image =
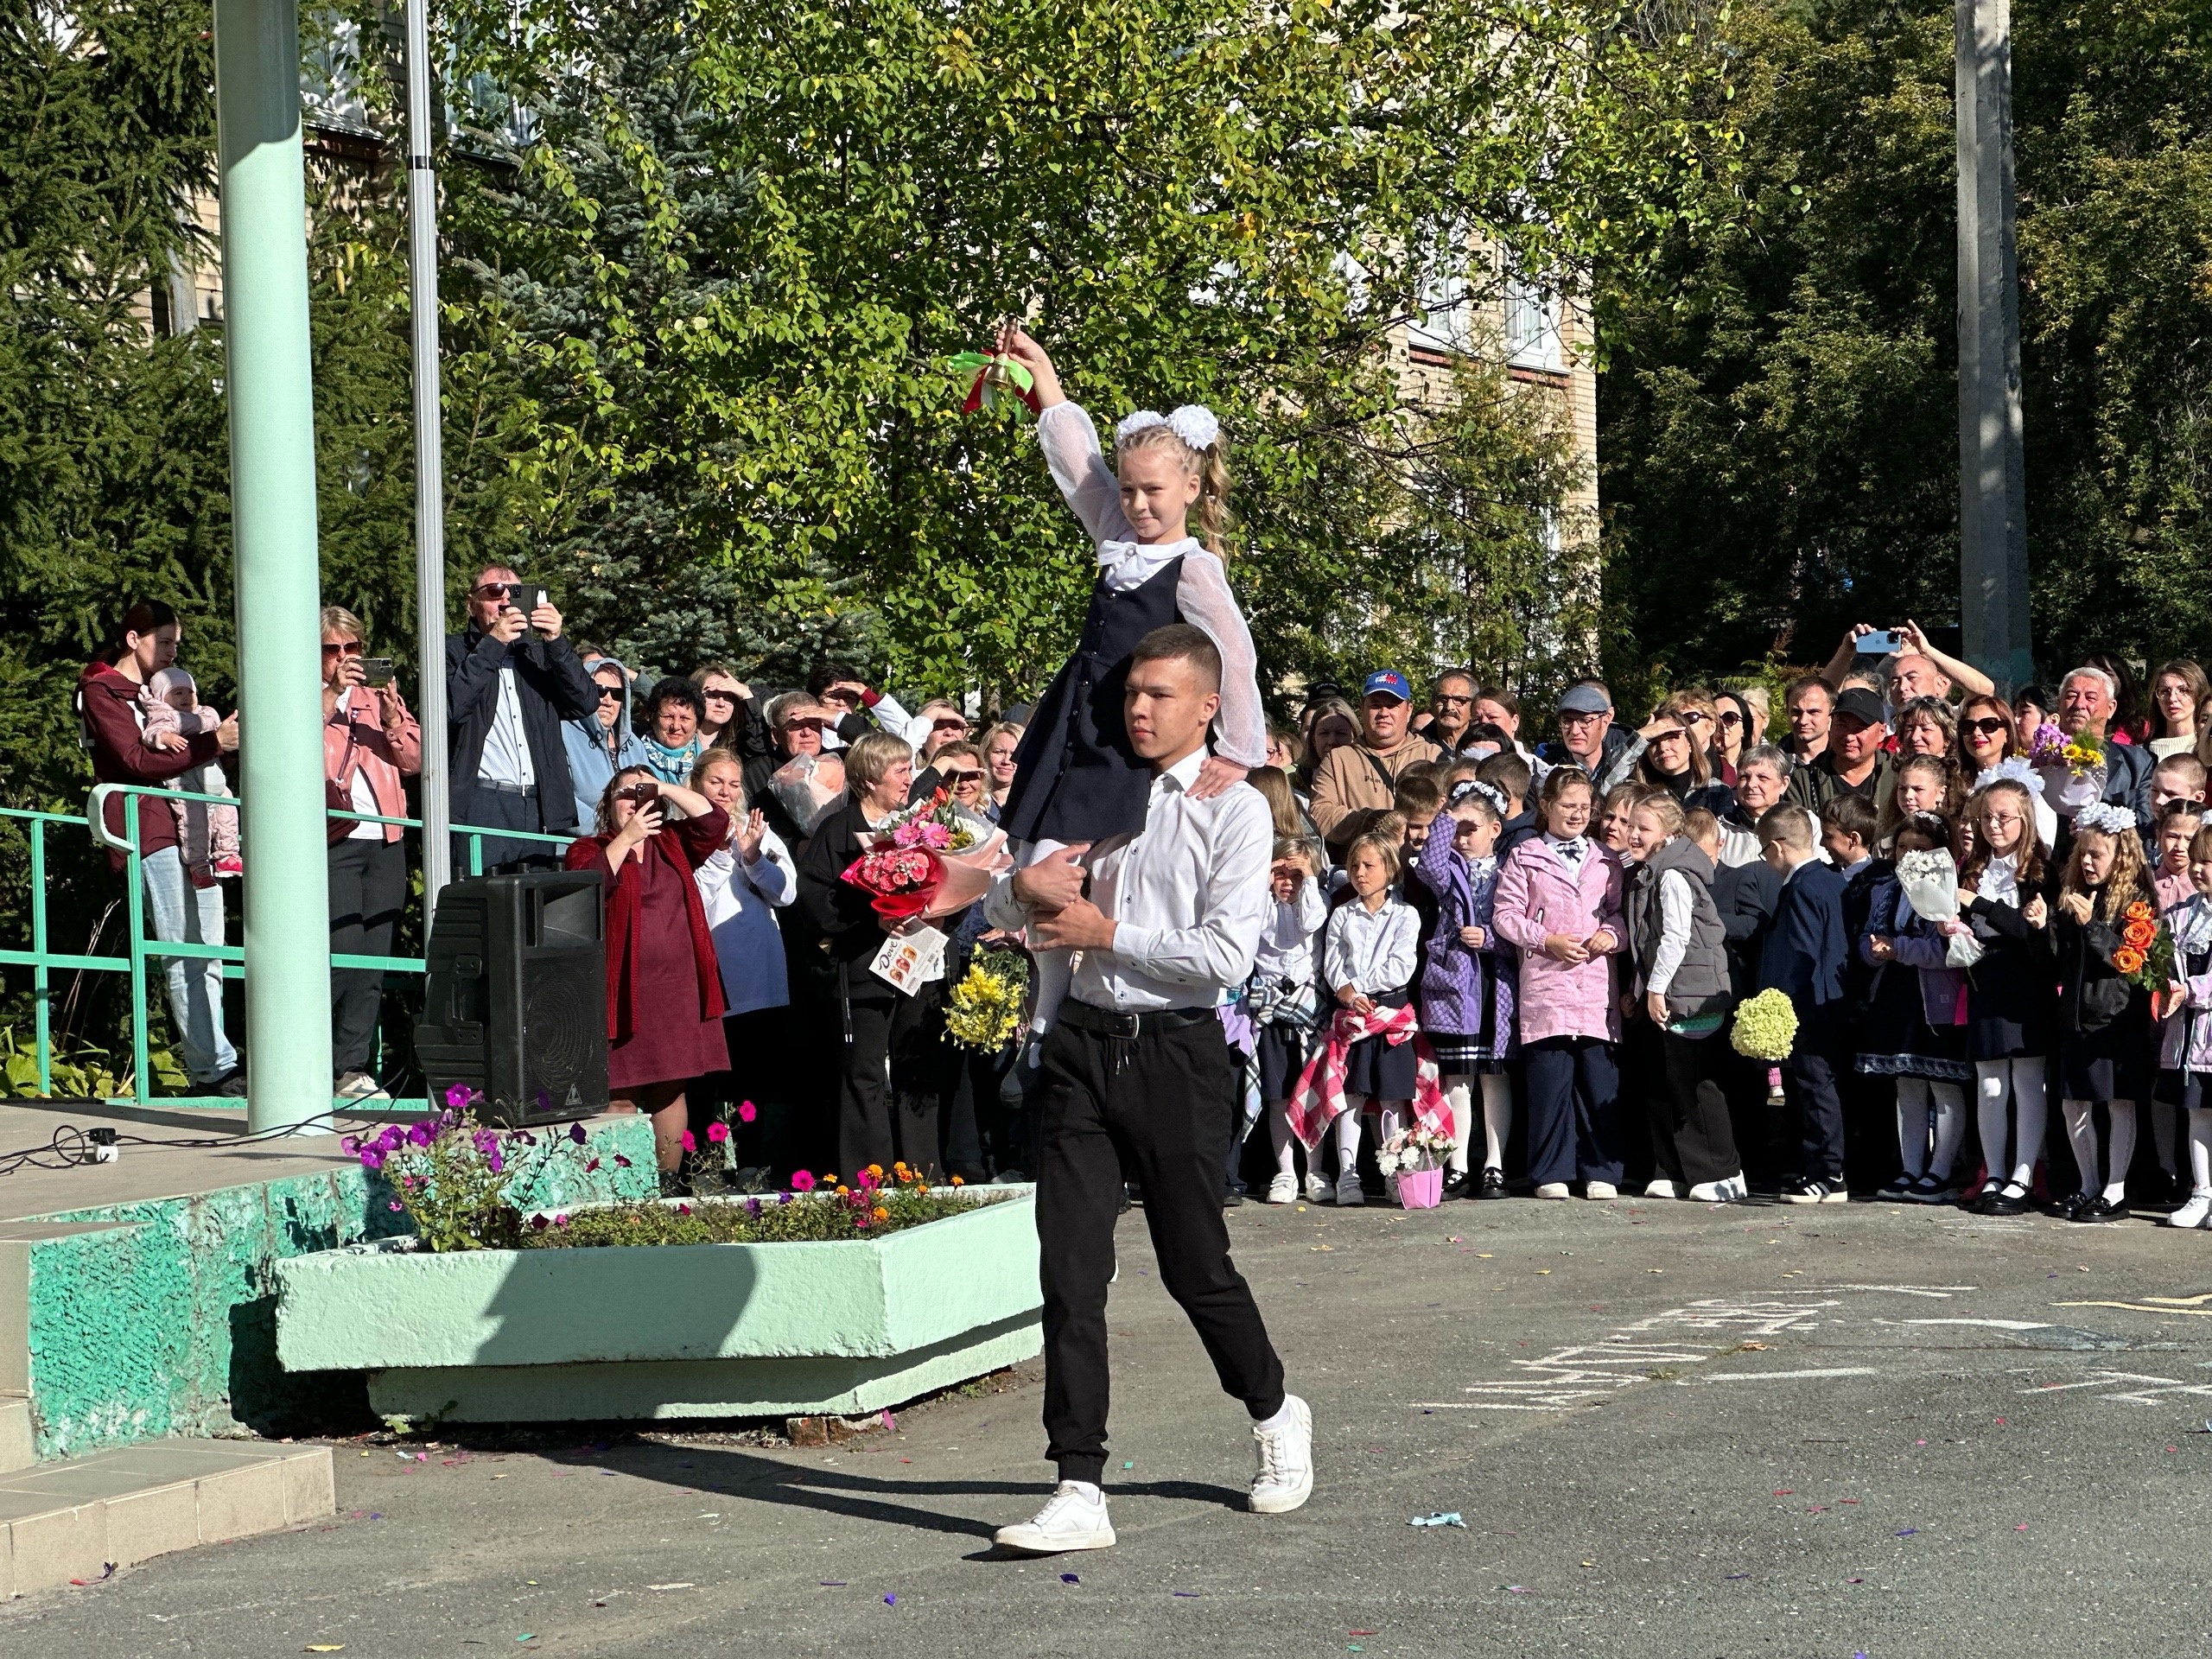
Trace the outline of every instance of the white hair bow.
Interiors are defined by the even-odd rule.
[[[2094,802],[2075,812],[2074,822],[2075,830],[2088,830],[2118,836],[2136,829],[2136,817],[2132,810],[2108,803]]]
[[[1978,791],[1999,781],[2008,781],[2018,784],[2040,798],[2045,792],[2045,779],[2023,758],[2012,755],[2001,760],[1995,766],[1983,770],[1975,777],[1974,787]]]
[[[1155,426],[1167,425],[1188,448],[1200,452],[1211,447],[1218,438],[1221,423],[1211,410],[1203,405],[1185,404],[1164,416],[1152,410],[1135,411],[1123,418],[1116,428],[1116,443],[1124,442],[1136,433]]]

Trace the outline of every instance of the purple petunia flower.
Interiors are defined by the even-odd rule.
[[[429,1146],[435,1138],[435,1132],[428,1122],[415,1123],[407,1132],[406,1140],[412,1145],[419,1147]]]
[[[709,1126],[706,1134],[710,1143],[723,1143],[729,1140],[729,1130],[727,1123],[717,1122]]]
[[[749,1198],[746,1200],[745,1208],[749,1217],[756,1218],[762,1213],[762,1207],[759,1198]]]
[[[587,1141],[587,1133],[581,1122],[572,1122],[568,1132],[569,1137],[573,1143],[580,1147]]]
[[[547,1218],[543,1213],[535,1213],[531,1218],[531,1225],[534,1230],[543,1231],[549,1225]]]
[[[398,1211],[404,1209],[404,1205],[399,1201],[395,1199],[388,1202],[388,1209],[392,1211]]]
[[[615,1156],[615,1161],[618,1166],[623,1168],[628,1168],[632,1166],[632,1162],[627,1156],[618,1153]]]
[[[341,1138],[340,1146],[341,1151],[349,1155],[356,1154],[359,1151],[361,1144],[358,1137],[347,1135]]]
[[[385,1154],[374,1149],[365,1149],[359,1154],[364,1168],[372,1171],[381,1168],[385,1161]]]
[[[566,1229],[569,1224],[569,1217],[564,1213],[555,1216],[553,1224],[557,1228]]]
[[[741,1121],[749,1123],[754,1121],[757,1116],[757,1109],[753,1103],[746,1100],[740,1104],[737,1114]]]

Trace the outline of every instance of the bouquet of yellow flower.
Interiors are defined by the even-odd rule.
[[[1778,1062],[1789,1058],[1799,1022],[1794,1007],[1786,993],[1777,988],[1769,988],[1747,1000],[1738,1007],[1731,1035],[1732,1045],[1740,1053],[1755,1059]]]
[[[995,1052],[1019,1036],[1026,1025],[1029,976],[1027,958],[1020,950],[1008,946],[982,946],[975,952],[967,972],[948,994],[946,1033],[957,1044],[984,1052]]]

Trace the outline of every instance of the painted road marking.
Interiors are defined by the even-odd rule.
[[[1797,1379],[1822,1379],[1880,1375],[1877,1369],[1866,1367],[1840,1367],[1766,1372],[1710,1372],[1681,1380],[1681,1386],[1733,1381],[1764,1381]]]
[[[2052,1306],[2066,1307],[2101,1307],[2168,1315],[2212,1318],[2212,1308],[2199,1305],[2212,1298],[2212,1294],[2186,1298],[2171,1298],[2147,1296],[2138,1301],[2113,1300],[2059,1301]]]
[[[1930,1318],[1907,1319],[1904,1323],[1915,1325],[1954,1325],[1977,1326],[2018,1332],[2057,1328],[2049,1323],[1990,1318]]]
[[[2212,1381],[2192,1382],[2116,1370],[2099,1370],[2082,1382],[2045,1385],[2017,1390],[2023,1395],[2106,1388],[2116,1390],[2096,1396],[2103,1400],[2147,1406],[2174,1397],[2212,1398]]]

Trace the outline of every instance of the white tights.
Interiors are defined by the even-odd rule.
[[[1896,1081],[1898,1144],[1904,1173],[1916,1179],[1925,1173],[1940,1181],[1948,1179],[1962,1138],[1966,1120],[1963,1087],[1958,1084],[1900,1076]],[[1931,1100],[1935,1125],[1933,1155],[1929,1155],[1929,1135]]]
[[[1976,1061],[1975,1067],[1979,1099],[1978,1119],[1985,1159],[1991,1180],[2007,1179],[2012,1186],[2029,1187],[2042,1145],[2046,1124],[2045,1084],[2047,1064],[2043,1056],[2005,1060]],[[2007,1095],[2015,1104],[2018,1136],[2008,1142]]]
[[[1484,1153],[1483,1167],[1502,1169],[1505,1143],[1510,1135],[1512,1116],[1512,1099],[1510,1077],[1499,1071],[1479,1074]],[[1470,1146],[1472,1126],[1472,1077],[1468,1074],[1448,1074],[1441,1079],[1442,1090],[1451,1110],[1453,1145],[1448,1165],[1453,1173],[1466,1173],[1471,1164]]]
[[[2190,1172],[2193,1194],[2212,1195],[2212,1107],[2190,1108],[2187,1113]]]
[[[2100,1196],[2116,1205],[2124,1198],[2126,1173],[2133,1157],[2136,1135],[2136,1104],[2129,1099],[2107,1102],[2110,1123],[2109,1144],[2102,1172],[2106,1179],[2100,1180],[2099,1146],[2092,1102],[2068,1099],[2062,1102],[2066,1129],[2081,1178],[2080,1192],[2086,1197]]]
[[[1071,953],[1065,948],[1032,947],[1031,953],[1035,964],[1035,997],[1030,1029],[1033,1037],[1039,1039],[1048,1032],[1071,981]],[[1068,844],[1048,838],[1023,847],[1018,857],[1019,865],[1025,869]]]

